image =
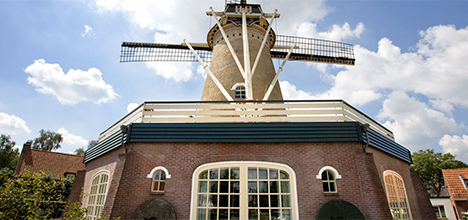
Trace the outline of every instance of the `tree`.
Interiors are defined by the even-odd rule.
[[[413,152],[412,156],[413,160],[413,164],[411,166],[411,170],[418,172],[426,190],[430,196],[441,196],[441,191],[444,184],[444,180],[442,172],[442,169],[450,169],[463,168],[468,167],[468,165],[462,162],[455,159],[455,155],[448,153],[443,154],[441,153],[435,153],[433,149],[429,149],[425,150],[420,150],[417,152]]]
[[[49,131],[50,130],[44,131],[46,130],[42,129],[39,131],[40,135],[39,137],[34,139],[35,140],[30,142],[32,142],[32,149],[37,149],[41,150],[50,151],[55,150],[61,148],[61,143],[63,140],[63,138],[61,134]]]
[[[0,169],[5,168],[12,170],[14,170],[16,166],[18,160],[19,154],[19,150],[14,148],[14,147],[16,143],[13,141],[11,141],[11,137],[8,135],[1,134],[0,137]]]
[[[79,148],[75,150],[75,154],[80,156],[84,156],[85,152],[85,151],[84,147],[80,147],[82,148]],[[87,149],[89,149],[93,147],[98,144],[98,141],[96,140],[89,140],[88,144]]]

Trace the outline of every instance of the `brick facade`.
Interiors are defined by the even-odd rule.
[[[404,180],[413,219],[419,219],[423,217],[422,212],[427,211],[433,213],[432,209],[422,210],[409,168],[409,164],[375,149],[369,148],[364,153],[362,144],[354,142],[324,142],[320,143],[135,143],[127,144],[128,153],[121,147],[88,163],[84,189],[88,193],[92,176],[102,170],[106,170],[110,173],[109,188],[104,211],[112,217],[130,218],[139,205],[150,199],[162,199],[174,207],[178,219],[190,219],[192,177],[196,168],[204,164],[226,161],[253,161],[272,162],[286,165],[292,168],[296,176],[299,219],[315,219],[318,211],[326,202],[333,200],[344,200],[356,206],[367,219],[391,219],[383,181],[383,171],[392,170],[400,174]],[[333,166],[343,178],[337,180],[337,193],[323,193],[321,180],[315,177],[323,166]],[[164,193],[160,194],[150,193],[151,179],[146,177],[153,168],[159,166],[164,166],[172,177],[166,180],[166,188]],[[86,198],[82,202],[86,207]]]

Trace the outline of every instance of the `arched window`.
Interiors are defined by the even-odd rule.
[[[152,180],[152,186],[151,191],[154,192],[164,192],[165,188],[166,180],[166,173],[162,170],[157,170],[154,174]]]
[[[321,169],[316,177],[317,179],[321,179],[322,181],[323,192],[328,193],[336,193],[337,191],[337,186],[336,181],[337,179],[341,179],[341,176],[336,169],[330,166],[326,166],[322,168]]]
[[[296,203],[295,174],[288,166],[273,163],[255,162],[225,162],[203,165],[196,170],[193,179],[193,190],[191,215],[193,219],[201,220],[208,219],[298,219]]]
[[[333,192],[331,193],[337,192],[336,182],[335,175],[329,170],[324,170],[326,171],[322,172],[322,178],[323,192]]]
[[[149,174],[148,173],[147,178],[151,178],[152,179],[151,192],[164,192],[166,187],[166,179],[172,178],[171,177],[171,176],[166,168],[161,166],[160,166],[153,168]]]
[[[87,206],[87,219],[91,219],[91,220],[100,218],[102,213],[105,201],[106,200],[107,188],[109,180],[109,172],[107,171],[101,171],[99,172],[93,176],[90,189]]]
[[[384,171],[384,179],[387,197],[388,202],[393,219],[399,219],[408,220],[412,219],[409,205],[407,199],[406,191],[402,177],[397,173],[393,171]]]
[[[238,99],[245,99],[246,97],[245,91],[245,87],[243,86],[238,86],[237,88],[236,86],[235,93],[235,98]]]

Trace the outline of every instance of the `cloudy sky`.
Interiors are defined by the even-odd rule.
[[[163,1],[159,0],[82,0],[68,1],[28,0],[18,1],[0,0],[0,133],[10,135],[19,147],[29,139],[37,137],[41,128],[63,134],[64,140],[61,152],[71,152],[87,144],[88,140],[96,140],[101,132],[121,118],[130,110],[145,101],[196,101],[200,99],[205,74],[197,63],[119,63],[121,41],[181,43],[184,38],[192,42],[205,42],[207,32],[216,22],[204,14],[211,6],[217,11],[223,11],[224,0],[202,0],[198,1],[180,0]],[[394,132],[397,142],[413,151],[432,148],[439,152],[450,152],[457,155],[457,159],[468,162],[468,15],[468,0],[450,1],[394,1],[390,0],[362,1],[280,0],[256,0],[248,3],[260,3],[267,13],[277,8],[282,17],[272,25],[277,34],[345,41],[355,45],[356,66],[346,66],[292,62],[287,63],[280,78],[284,99],[343,99]]]

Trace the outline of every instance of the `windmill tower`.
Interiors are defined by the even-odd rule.
[[[353,65],[355,61],[353,48],[351,44],[326,40],[289,36],[278,35],[271,29],[272,23],[281,16],[276,13],[264,13],[260,5],[256,4],[247,4],[245,0],[226,0],[224,11],[216,12],[211,8],[206,14],[215,18],[216,23],[207,34],[207,44],[192,44],[185,40],[181,45],[173,44],[145,43],[123,42],[121,52],[121,62],[174,61],[193,62],[197,60],[202,64],[208,73],[204,86],[201,101],[283,100],[278,78],[287,60]],[[282,64],[276,72],[271,58],[283,60]]]

